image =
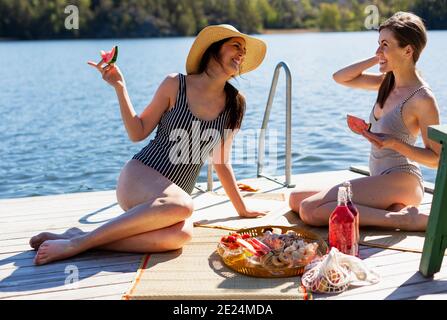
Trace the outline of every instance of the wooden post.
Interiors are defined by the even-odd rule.
[[[439,271],[441,266],[445,251],[447,247],[447,147],[447,125],[438,125],[428,127],[428,134],[429,138],[442,144],[442,148],[435,184],[434,194],[427,228],[425,238],[424,247],[419,269],[422,274],[426,277],[430,277],[435,273]]]

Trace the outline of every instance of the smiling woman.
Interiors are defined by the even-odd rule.
[[[258,217],[266,213],[247,208],[238,189],[232,168],[228,161],[235,132],[240,126],[245,108],[245,99],[228,81],[234,76],[254,70],[262,63],[266,52],[265,42],[244,34],[229,25],[208,26],[199,33],[190,50],[186,63],[187,75],[179,74],[168,75],[156,92],[152,100],[140,116],[136,114],[127,92],[123,75],[116,64],[103,66],[104,58],[98,63],[88,62],[101,73],[104,80],[115,88],[119,101],[122,118],[129,137],[134,142],[145,140],[157,126],[155,138],[126,164],[121,172],[116,189],[118,202],[125,213],[88,234],[74,228],[61,235],[44,232],[32,238],[29,244],[38,251],[34,262],[39,265],[71,257],[92,248],[98,248],[117,251],[149,253],[179,249],[191,239],[193,227],[190,219],[193,209],[191,194],[204,160],[196,155],[214,153],[213,164],[223,187],[239,215],[243,217]],[[190,149],[190,145],[199,147]]]
[[[358,204],[361,214],[360,221],[362,226],[376,226],[418,231],[425,230],[428,219],[428,213],[415,210],[408,210],[408,207],[416,207],[421,203],[424,193],[423,179],[419,163],[436,169],[439,159],[440,145],[428,139],[427,126],[439,124],[439,111],[435,98],[428,85],[416,69],[416,64],[427,41],[425,26],[419,17],[410,13],[398,12],[382,24],[379,29],[379,46],[374,57],[359,62],[337,71],[333,76],[336,82],[349,87],[378,91],[377,100],[370,114],[370,130],[363,130],[362,134],[371,144],[369,164],[371,176],[351,181],[354,192],[354,201]],[[313,225],[327,225],[329,216],[336,205],[338,186],[332,187],[327,186],[325,190],[297,190],[290,196],[290,205],[306,223]],[[363,71],[379,63],[381,74],[371,74]],[[424,148],[414,146],[420,132],[424,143]]]

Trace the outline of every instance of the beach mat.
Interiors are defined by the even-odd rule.
[[[194,233],[192,241],[179,250],[163,253],[146,255],[128,293],[123,298],[127,300],[139,300],[143,299],[180,300],[229,300],[233,299],[250,300],[293,299],[309,299],[308,295],[299,291],[300,277],[278,278],[258,278],[246,276],[235,272],[224,265],[221,259],[216,252],[217,244],[222,236],[229,233],[225,230],[202,228],[194,228]]]

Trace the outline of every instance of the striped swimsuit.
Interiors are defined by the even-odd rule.
[[[389,149],[380,149],[373,145],[372,144],[369,162],[370,171],[372,176],[388,174],[392,172],[405,172],[418,178],[422,190],[424,190],[423,179],[420,167],[418,163],[409,159],[396,151]],[[416,143],[417,137],[412,135],[404,123],[402,116],[402,112],[404,104],[417,93],[424,88],[430,89],[424,85],[413,92],[392,110],[379,119],[376,119],[374,113],[374,106],[370,114],[371,132],[376,133],[383,133],[391,135],[395,138],[404,142],[412,146]]]
[[[191,194],[193,190],[201,168],[207,159],[210,152],[221,140],[225,133],[230,114],[228,108],[221,112],[218,117],[211,121],[202,120],[195,116],[189,109],[186,93],[186,78],[184,74],[179,74],[179,88],[175,105],[168,111],[163,114],[158,125],[156,134],[154,139],[138,153],[133,156],[133,158],[154,169],[188,193]]]

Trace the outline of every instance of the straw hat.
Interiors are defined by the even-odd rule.
[[[233,26],[226,24],[219,25],[214,25],[206,27],[198,34],[189,52],[186,64],[186,68],[187,74],[193,74],[198,73],[199,64],[203,55],[210,45],[224,39],[234,37],[240,37],[245,40],[247,53],[241,66],[241,74],[246,73],[255,69],[262,63],[266,53],[266,45],[264,41],[247,35],[240,32]]]

